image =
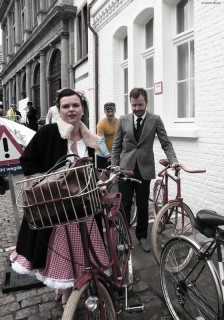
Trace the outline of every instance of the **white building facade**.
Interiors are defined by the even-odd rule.
[[[116,102],[118,116],[131,111],[129,103],[128,94],[133,87],[145,87],[148,93],[149,103],[148,110],[160,115],[164,122],[168,135],[174,146],[179,162],[193,169],[207,169],[205,174],[190,174],[182,173],[182,190],[185,202],[191,207],[194,213],[201,208],[210,208],[223,215],[224,194],[223,190],[224,176],[224,49],[224,1],[180,0],[17,0],[0,0],[0,20],[2,31],[2,69],[0,76],[2,80],[4,104],[17,103],[20,99],[28,97],[41,107],[41,116],[44,118],[53,101],[56,90],[61,87],[69,87],[84,90],[89,102],[89,123],[91,130],[95,131],[97,121],[104,116],[103,106],[106,101]],[[157,161],[165,156],[157,139],[154,145],[157,173],[161,168]]]
[[[207,169],[205,174],[193,174],[181,173],[182,181],[182,191],[185,201],[192,209],[195,214],[198,209],[209,208],[223,215],[224,191],[224,75],[224,1],[158,0],[129,0],[111,1],[97,0],[91,10],[91,21],[98,38],[99,74],[99,115],[103,117],[103,103],[107,101],[115,101],[117,105],[117,114],[120,115],[131,111],[128,102],[128,94],[133,87],[143,87],[147,89],[149,100],[148,110],[162,116],[169,137],[173,143],[179,162],[192,169]],[[156,163],[160,158],[164,158],[164,154],[157,139],[154,146]],[[90,69],[95,60],[89,53],[89,59]],[[158,163],[157,172],[162,168]]]

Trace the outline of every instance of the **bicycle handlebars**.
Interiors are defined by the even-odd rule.
[[[107,181],[103,181],[99,180],[97,183],[97,186],[100,187],[106,186],[111,182],[117,177],[118,177],[123,180],[126,181],[128,180],[133,182],[142,183],[140,180],[133,178],[132,178],[134,175],[134,173],[135,172],[122,169],[121,170],[119,166],[115,166],[117,167],[112,167],[108,168],[111,172],[109,179],[105,180]]]
[[[158,174],[159,177],[162,177],[164,175],[165,171],[169,170],[167,169],[171,169],[175,170],[175,174],[177,174],[177,172],[181,170],[181,169],[188,173],[203,173],[207,171],[204,169],[196,169],[194,170],[186,168],[185,166],[179,163],[178,164],[177,166],[172,168],[173,167],[169,164],[168,160],[165,160],[163,159],[158,162],[166,167],[165,168],[161,170]]]

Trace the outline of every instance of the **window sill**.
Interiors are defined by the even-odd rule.
[[[167,128],[166,130],[169,137],[185,138],[189,138],[196,139],[199,137],[199,132],[198,128],[184,129],[185,128],[181,129]]]

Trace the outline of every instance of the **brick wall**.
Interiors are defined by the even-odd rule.
[[[207,208],[215,210],[219,213],[224,215],[223,205],[224,201],[224,194],[223,190],[224,180],[224,60],[224,25],[223,21],[224,5],[221,1],[216,4],[209,4],[202,1],[195,1],[194,16],[195,66],[195,124],[178,124],[178,129],[180,136],[170,137],[175,149],[179,162],[192,169],[207,169],[206,174],[192,174],[182,173],[182,189],[185,202],[191,207],[194,212],[202,208]],[[161,2],[133,0],[102,24],[98,30],[99,40],[99,52],[100,64],[99,71],[100,107],[107,100],[115,100],[118,106],[117,115],[123,114],[123,109],[118,105],[122,102],[116,100],[119,95],[120,87],[115,84],[120,81],[120,75],[114,71],[116,67],[116,59],[119,59],[119,52],[114,52],[113,37],[117,30],[122,27],[128,29],[129,48],[134,50],[129,51],[129,74],[130,90],[133,84],[137,86],[144,85],[144,81],[137,75],[138,67],[134,55],[135,44],[139,39],[133,39],[133,22],[140,13],[154,6],[154,19],[163,18]],[[172,116],[173,101],[169,101],[169,95],[165,93],[155,101],[155,105],[164,122],[168,132],[175,126]],[[197,138],[185,137],[180,138],[181,130],[187,128],[195,127],[199,133]],[[156,139],[154,147],[157,173],[161,168],[157,161],[165,156]],[[165,70],[164,64],[171,63],[162,57],[162,62],[157,58],[154,67],[155,71],[162,68],[163,76],[172,79],[172,75],[164,74]],[[162,47],[158,42],[155,48],[155,54],[161,54]],[[161,30],[155,30],[155,37],[160,35]],[[163,1],[169,6],[173,1]],[[100,109],[100,115],[103,116],[103,110]],[[170,19],[174,19],[171,14]],[[143,36],[139,33],[139,38]]]

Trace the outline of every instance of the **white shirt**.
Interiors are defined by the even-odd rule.
[[[88,156],[88,150],[86,145],[83,139],[80,140],[76,142],[77,146],[77,148],[78,154],[80,158]],[[71,149],[71,147],[73,143],[73,141],[69,140],[68,141],[68,154],[72,154],[73,153]]]
[[[55,123],[58,119],[60,116],[57,106],[53,106],[51,107],[50,107],[46,116],[46,124],[53,123]]]
[[[136,129],[137,127],[137,120],[139,117],[138,118],[134,113],[134,123]],[[146,112],[143,114],[144,115],[139,118],[143,118],[142,119],[140,123],[140,125],[141,125],[146,115]]]

